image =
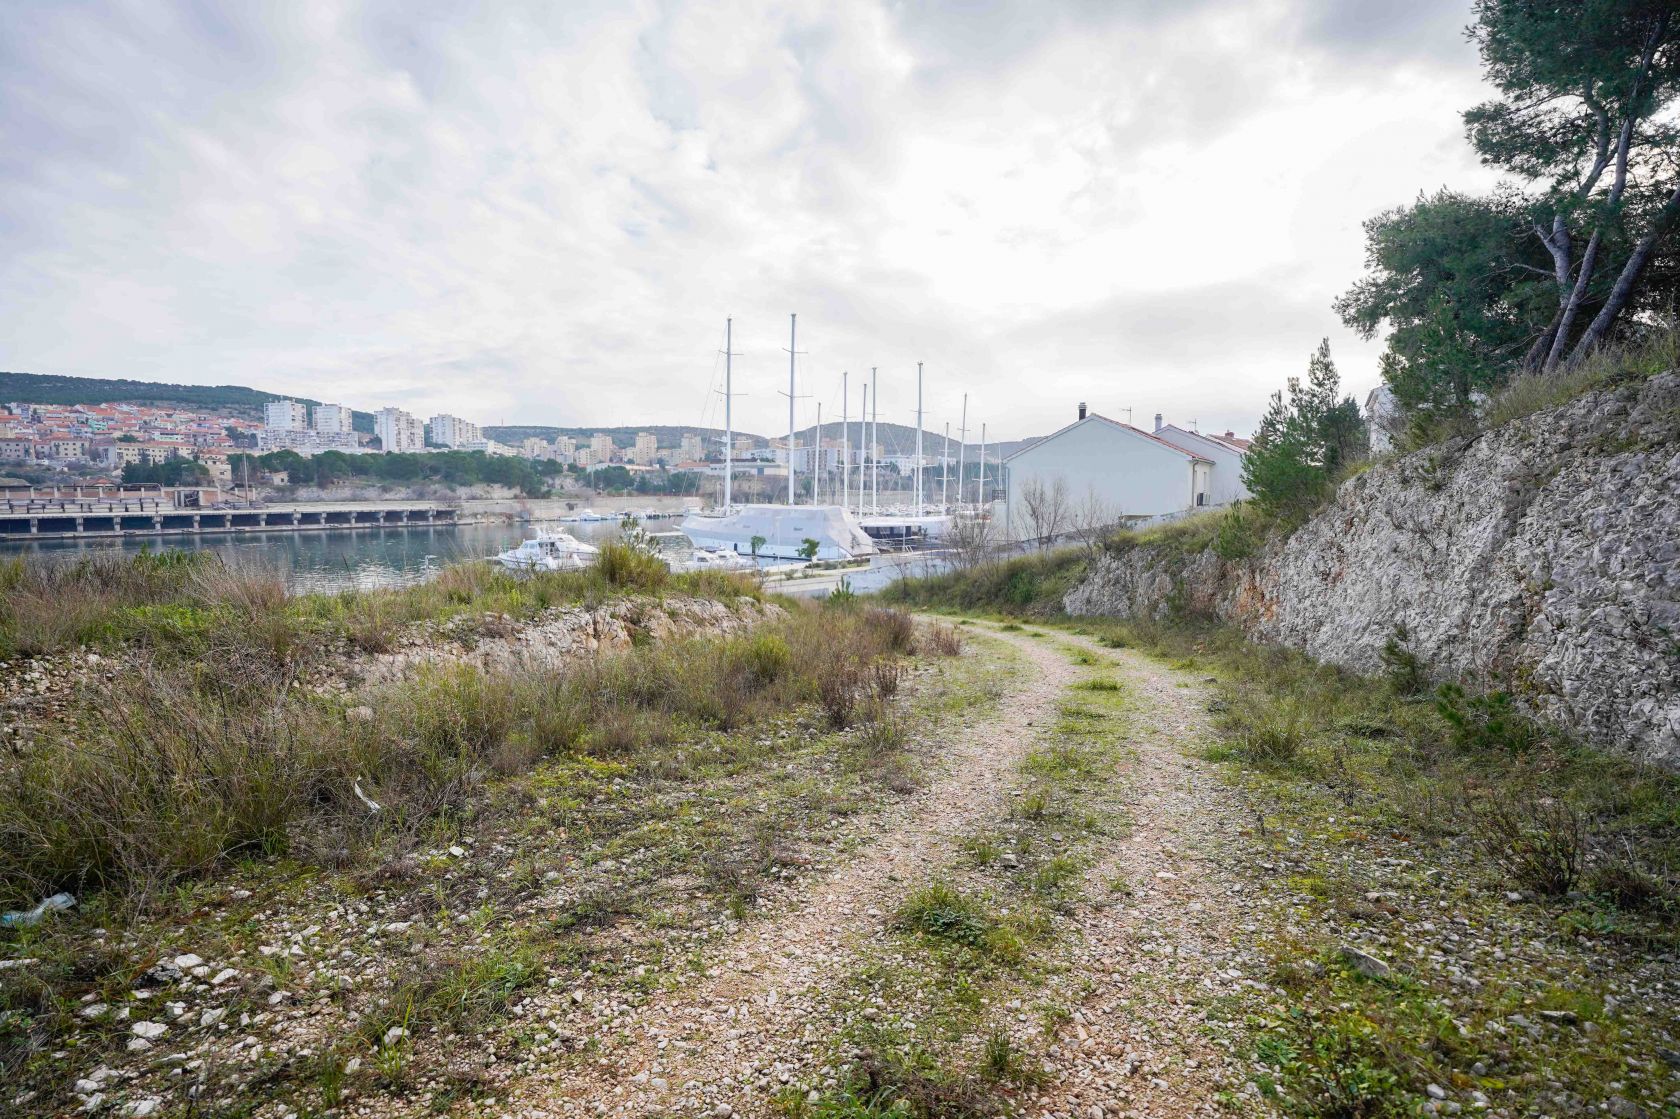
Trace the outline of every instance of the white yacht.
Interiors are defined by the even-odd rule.
[[[620,520],[620,515],[600,513],[590,508],[586,508],[576,513],[558,518],[563,523],[599,523]]]
[[[725,549],[697,547],[683,532],[667,531],[648,534],[648,539],[656,549],[656,553],[673,573],[704,571],[733,571],[750,572],[757,566],[751,558]]]
[[[538,536],[523,541],[516,547],[503,552],[495,557],[496,562],[511,570],[530,572],[576,570],[589,566],[598,555],[598,549],[562,531],[539,531]]]

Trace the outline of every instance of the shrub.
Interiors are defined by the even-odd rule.
[[[1221,718],[1222,725],[1232,737],[1236,753],[1247,761],[1262,764],[1281,764],[1293,761],[1310,739],[1314,721],[1308,708],[1298,697],[1287,694],[1275,696],[1257,692],[1246,692],[1238,698]]]
[[[940,624],[932,624],[925,629],[925,643],[930,652],[940,656],[950,657],[959,655],[965,643],[960,632],[952,626]]]
[[[1512,697],[1502,690],[1473,696],[1460,685],[1445,682],[1436,691],[1436,707],[1449,729],[1450,742],[1461,749],[1525,754],[1544,742],[1547,735],[1539,724],[1516,711]]]
[[[1418,696],[1427,691],[1429,684],[1428,676],[1420,659],[1405,646],[1410,636],[1404,623],[1397,623],[1379,654],[1384,676],[1394,694],[1404,697]]]
[[[658,557],[619,540],[612,540],[601,544],[594,568],[610,586],[623,589],[656,590],[664,586],[670,575],[667,565]]]
[[[1529,794],[1513,798],[1506,794],[1487,798],[1476,811],[1473,832],[1486,853],[1516,882],[1543,895],[1560,896],[1574,890],[1583,875],[1591,831],[1584,816],[1564,799]]]
[[[43,737],[7,772],[0,794],[0,879],[6,894],[19,898],[67,887],[79,889],[125,883],[141,889],[196,870],[238,851],[274,853],[286,848],[287,826],[307,798],[306,772],[319,712],[278,702],[255,702],[227,691],[196,692],[177,675],[145,667],[91,694],[78,704],[67,725]]]

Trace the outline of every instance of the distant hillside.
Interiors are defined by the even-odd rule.
[[[0,401],[65,405],[113,403],[129,403],[156,406],[174,406],[249,419],[261,419],[263,405],[272,400],[295,399],[312,406],[321,402],[300,397],[292,397],[241,386],[204,386],[0,371]],[[354,430],[372,434],[375,420],[371,413],[353,412]]]
[[[917,430],[910,426],[883,422],[877,425],[883,456],[914,455]],[[987,462],[996,462],[1034,440],[1018,440],[1001,444],[989,442],[985,447]],[[923,455],[938,456],[946,441],[942,433],[923,430]],[[823,424],[824,438],[831,441],[840,440],[842,432],[841,422]],[[980,444],[976,438],[968,442],[967,457],[972,463],[979,460]],[[797,437],[801,444],[808,445],[815,432],[815,425],[798,432]],[[850,446],[856,447],[858,443],[858,422],[854,420],[851,424],[847,440]],[[961,452],[961,442],[953,437],[949,442],[949,455],[955,460]]]
[[[515,447],[525,438],[538,438],[550,442],[558,436],[568,436],[585,442],[598,432],[610,435],[617,446],[631,447],[638,433],[653,433],[662,446],[676,446],[685,434],[697,434],[707,439],[720,439],[723,434],[722,429],[690,426],[655,425],[606,427],[577,426],[565,427],[539,425],[482,426],[484,436]],[[756,445],[766,443],[765,437],[748,432],[737,431],[735,436],[753,439]]]
[[[486,437],[514,446],[530,436],[551,442],[559,434],[585,441],[597,433],[610,434],[618,447],[630,447],[639,432],[654,433],[662,446],[675,446],[684,434],[698,434],[710,441],[721,438],[723,430],[716,428],[662,425],[606,427],[562,427],[538,425],[508,425],[482,428]],[[882,422],[878,428],[884,456],[911,455],[915,448],[915,429],[906,425]],[[1000,444],[989,444],[986,449],[988,461],[995,462],[1033,441],[1018,440]],[[934,456],[939,455],[943,437],[941,433],[923,431],[923,454]],[[835,441],[841,439],[842,425],[837,421],[823,424],[824,439]],[[797,432],[800,445],[809,445],[815,434],[815,424]],[[737,431],[735,435],[752,439],[755,445],[765,445],[770,440],[765,435]],[[848,444],[855,447],[858,440],[858,424],[855,420],[850,423]],[[971,440],[968,450],[969,460],[978,461],[979,440]],[[950,455],[954,460],[959,454],[959,441],[953,438],[950,442]]]

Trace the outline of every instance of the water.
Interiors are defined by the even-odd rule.
[[[347,530],[252,532],[237,534],[193,534],[92,539],[53,539],[0,542],[0,555],[23,553],[63,556],[117,549],[125,553],[171,549],[216,551],[235,564],[255,564],[279,569],[292,593],[330,593],[418,584],[450,564],[491,557],[534,535],[536,526],[527,523],[493,521],[444,526],[394,526]],[[846,584],[859,593],[877,591],[896,578],[945,570],[944,562],[933,556],[908,557],[891,554],[874,557],[869,567],[846,572]],[[581,540],[597,542],[619,535],[617,521],[542,526],[561,528]],[[838,577],[776,584],[778,593],[824,596],[838,583]],[[671,531],[681,523],[673,519],[647,522],[650,531]],[[764,559],[761,565],[784,565],[789,561]]]
[[[57,556],[117,549],[127,553],[173,549],[216,551],[236,563],[255,563],[279,568],[293,593],[327,592],[411,585],[425,580],[445,565],[494,556],[533,534],[532,525],[499,521],[445,526],[395,526],[349,530],[254,532],[238,534],[195,534],[143,537],[0,542],[0,554],[32,553]],[[581,540],[596,541],[617,535],[620,527],[614,521],[560,526]]]

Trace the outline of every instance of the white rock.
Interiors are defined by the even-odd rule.
[[[150,1021],[138,1021],[131,1024],[131,1032],[137,1036],[149,1040],[154,1040],[164,1035],[169,1028],[165,1023]]]
[[[211,1027],[222,1021],[229,1011],[225,1008],[211,1008],[203,1011],[200,1017],[200,1025],[204,1027]]]
[[[409,1031],[402,1027],[398,1026],[393,1026],[386,1031],[383,1038],[383,1044],[386,1046],[392,1046],[397,1044],[405,1039],[409,1036]]]
[[[196,954],[181,954],[174,958],[174,965],[186,972],[197,967],[203,966],[206,962]]]

